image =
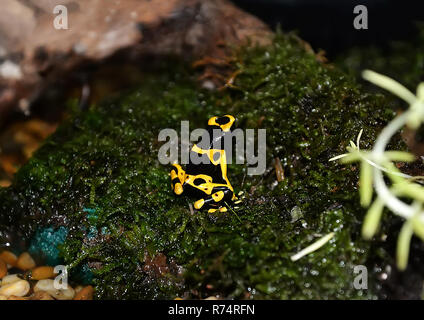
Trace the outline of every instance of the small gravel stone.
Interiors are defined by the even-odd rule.
[[[15,267],[17,263],[18,258],[17,257],[15,254],[7,250],[5,250],[0,253],[0,259],[7,263],[9,265],[13,267]]]
[[[46,279],[42,280],[39,280],[37,283],[34,287],[34,292],[43,291],[47,292],[50,295],[54,298],[60,300],[70,300],[74,298],[75,292],[73,288],[68,285],[66,289],[56,289],[54,286],[54,280],[50,279]]]
[[[13,296],[9,296],[7,300],[29,300],[29,299],[28,297],[24,297],[12,295]]]
[[[19,257],[17,261],[17,267],[22,270],[26,271],[27,270],[33,269],[36,265],[36,263],[28,252],[23,252]]]
[[[77,285],[74,289],[76,294],[84,288],[85,287],[81,285]]]
[[[24,280],[20,280],[9,284],[3,285],[0,288],[0,295],[3,295],[8,297],[13,296],[22,297],[26,295],[29,291],[30,289],[30,285],[28,281]]]
[[[40,280],[52,278],[55,276],[54,269],[53,267],[49,266],[39,266],[41,267],[36,267],[36,268],[32,270],[31,277],[32,280]]]
[[[7,274],[7,265],[1,258],[0,260],[0,279],[4,278]]]
[[[2,286],[16,282],[23,279],[19,278],[17,274],[9,274],[11,275],[7,275],[2,279],[1,284]]]
[[[31,300],[54,300],[54,298],[47,293],[48,292],[42,291],[37,291],[31,296]]]
[[[74,300],[93,300],[93,297],[94,289],[90,284],[82,289],[75,295]]]
[[[8,298],[6,299],[9,300],[29,300],[29,298],[27,297],[11,296]]]

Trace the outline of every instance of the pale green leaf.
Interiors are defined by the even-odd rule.
[[[366,239],[371,239],[375,234],[379,226],[379,225],[384,207],[384,202],[378,197],[373,203],[369,209],[365,217],[364,222],[362,226],[362,236]]]
[[[409,198],[423,202],[424,202],[424,188],[414,183],[400,183],[402,184],[397,184],[393,186],[398,193],[399,194],[403,196],[409,197]]]
[[[386,151],[384,154],[386,157],[387,158],[392,161],[411,162],[415,160],[415,156],[412,154],[407,152],[399,151]]]
[[[368,162],[364,161],[361,162],[360,175],[360,179],[359,184],[360,182],[360,202],[363,207],[367,207],[370,205],[373,193],[372,179],[373,177],[372,167]]]
[[[424,223],[421,218],[420,220],[420,215],[416,215],[411,220],[413,227],[413,229],[417,236],[419,236],[424,242]]]
[[[337,156],[336,156],[329,159],[329,161],[333,161],[338,160],[340,159],[348,156],[348,154],[342,154]]]
[[[356,162],[361,159],[359,152],[355,152],[353,153],[349,153],[347,156],[340,159],[340,163],[346,164],[349,163]]]
[[[324,236],[312,244],[305,248],[300,251],[291,257],[291,261],[296,261],[303,257],[304,256],[309,254],[317,250],[327,243],[327,242],[333,238],[334,234],[334,232],[332,232]]]
[[[399,234],[397,244],[397,265],[398,269],[402,271],[406,269],[408,262],[410,246],[411,239],[413,234],[413,229],[412,224],[410,221],[406,221],[403,225]]]
[[[422,82],[418,85],[417,90],[417,97],[420,101],[424,101],[424,82]]]
[[[420,126],[422,121],[421,114],[421,110],[418,109],[422,106],[422,103],[418,102],[411,104],[409,115],[407,121],[407,126],[412,129],[418,129]]]
[[[363,131],[363,129],[361,129],[357,137],[356,144],[358,149],[359,149],[360,141]]]
[[[392,162],[388,162],[384,164],[384,168],[387,170],[386,172],[389,177],[392,181],[393,183],[400,184],[406,183],[407,181],[405,178],[400,175],[401,173]]]
[[[412,104],[417,100],[414,94],[400,83],[388,77],[370,70],[365,70],[362,74],[363,78],[369,81],[378,86],[387,90],[396,95],[410,104]]]

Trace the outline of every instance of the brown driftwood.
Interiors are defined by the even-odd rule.
[[[270,31],[261,21],[237,8],[226,0],[90,0],[2,0],[0,15],[0,119],[3,119],[10,110],[17,107],[24,111],[29,109],[31,104],[45,89],[86,63],[99,63],[125,49],[130,56],[174,54],[187,59],[197,59],[208,65],[225,61],[229,52],[228,47],[245,42],[248,38],[254,43],[263,43],[267,41]],[[68,29],[55,29],[53,23],[56,16],[52,11],[57,4],[65,5],[68,10]]]

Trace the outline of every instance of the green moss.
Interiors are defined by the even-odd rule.
[[[93,272],[97,298],[172,298],[176,296],[205,297],[214,294],[235,298],[314,299],[375,297],[377,293],[372,287],[368,290],[355,290],[352,286],[354,277],[353,266],[360,264],[369,264],[377,253],[359,234],[364,211],[360,208],[357,193],[358,168],[329,163],[328,159],[343,152],[348,144],[364,128],[362,148],[369,147],[381,128],[394,114],[383,96],[364,93],[351,77],[336,69],[320,65],[291,35],[278,35],[271,46],[237,51],[234,67],[241,71],[235,82],[235,88],[219,92],[210,92],[197,87],[191,70],[183,66],[166,65],[145,76],[144,84],[132,92],[81,113],[77,113],[57,131],[18,173],[12,187],[0,191],[0,207],[6,214],[1,223],[16,222],[29,238],[40,228],[46,226],[67,226],[68,238],[60,248],[62,258],[73,267],[88,265]],[[249,177],[245,166],[231,164],[229,171],[230,179],[237,192],[244,189],[246,197],[239,210],[224,214],[190,213],[188,202],[193,199],[175,197],[171,191],[168,173],[170,168],[159,164],[157,157],[159,131],[164,128],[179,128],[180,120],[190,120],[190,128],[204,127],[210,116],[227,113],[236,115],[238,128],[267,128],[267,172],[262,176]],[[335,231],[335,238],[321,249],[295,262],[290,261],[290,256],[310,244],[320,236]],[[272,162],[277,157],[281,159],[286,179],[278,184]],[[372,286],[375,275],[370,272]]]

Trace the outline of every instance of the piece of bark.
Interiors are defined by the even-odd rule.
[[[253,43],[263,44],[267,42],[271,33],[264,23],[237,8],[226,0],[116,0],[112,1],[96,0],[3,0],[0,15],[0,119],[4,119],[8,111],[16,107],[27,113],[32,103],[42,93],[59,79],[64,79],[73,71],[87,63],[99,63],[123,50],[128,53],[127,57],[135,58],[146,55],[177,55],[187,59],[200,59],[206,56],[214,59],[208,61],[221,62],[228,58],[229,48],[244,43],[249,39]],[[55,29],[53,23],[56,16],[52,11],[57,4],[66,6],[68,13],[68,29]]]

